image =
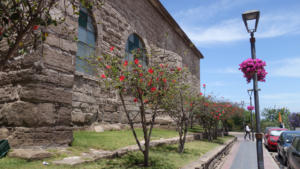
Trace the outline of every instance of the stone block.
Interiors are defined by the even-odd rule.
[[[155,124],[166,125],[170,125],[174,122],[172,118],[167,116],[163,117],[164,116],[158,116],[157,118],[156,116]]]
[[[89,95],[83,93],[75,92],[73,90],[73,101],[77,102],[88,103],[95,104],[97,102],[95,98]]]
[[[32,69],[24,69],[22,70],[6,72],[0,72],[0,80],[1,78],[0,84],[1,86],[14,84],[18,82],[24,81],[28,81],[32,80],[32,76],[34,73]]]
[[[120,121],[121,118],[119,113],[117,112],[103,112],[102,115],[101,119],[106,122],[115,123],[121,122]]]
[[[48,102],[59,103],[70,104],[71,106],[72,100],[72,91],[57,87],[45,84],[26,84],[28,85],[24,86],[20,92],[20,96],[21,100],[24,100],[34,102],[43,102],[47,101]]]
[[[0,103],[3,102],[9,102],[14,101],[18,99],[18,88],[20,87],[16,86],[9,85],[7,86],[2,86],[0,89]]]
[[[1,128],[0,129],[0,140],[5,139],[7,139],[9,135],[9,130],[7,128],[3,127]]]
[[[100,125],[96,125],[98,126],[94,126],[94,131],[97,132],[104,132],[104,128]]]
[[[46,40],[46,44],[48,44],[57,48],[59,48],[67,52],[72,52],[70,53],[75,54],[77,51],[77,43],[75,41],[69,40],[68,40],[61,38],[57,35],[53,34],[49,34],[49,35]]]
[[[58,116],[57,118],[56,125],[62,125],[69,126],[71,123],[72,119],[71,114],[72,110],[71,106],[67,107],[59,107],[57,111],[57,116]]]
[[[58,146],[64,146],[69,145],[72,141],[73,139],[72,128],[65,126],[58,126],[54,127],[52,126],[50,127],[36,127],[32,128],[22,127],[15,127],[11,128],[10,136],[8,138],[9,144],[10,144],[12,148],[16,148],[25,147],[27,148],[32,147],[36,147],[41,146],[45,147]]]
[[[43,59],[45,66],[51,68],[62,71],[69,72],[73,72],[75,68],[75,64],[73,62],[73,58],[74,56],[69,54],[65,54],[60,51],[54,49],[46,46],[44,48],[44,55]]]
[[[56,115],[55,114],[55,109],[53,104],[46,103],[38,104],[38,105],[26,102],[20,101],[16,101],[18,102],[9,103],[4,105],[0,111],[0,125],[9,126],[25,126],[29,127],[44,126],[51,126],[55,124]]]
[[[112,103],[108,104],[103,105],[103,110],[106,112],[116,112],[117,110],[117,105],[116,105]]]
[[[39,149],[13,149],[12,151],[8,153],[8,155],[9,157],[25,159],[26,160],[40,160],[46,158],[52,157],[53,156],[52,153],[45,151],[47,150]]]
[[[39,74],[34,74],[32,78],[37,81],[46,83],[50,83],[55,85],[64,87],[68,88],[72,88],[74,81],[74,75],[70,74],[68,74],[60,72],[50,69],[43,69],[43,71]]]
[[[77,124],[84,124],[85,122],[85,116],[83,112],[79,109],[74,109],[71,114],[72,123]]]

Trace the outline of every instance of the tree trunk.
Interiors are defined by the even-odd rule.
[[[179,153],[183,153],[184,151],[184,146],[186,141],[186,137],[188,130],[187,130],[189,125],[188,124],[188,119],[187,119],[184,124],[183,133],[183,137],[184,138],[180,139],[180,149]]]
[[[179,138],[178,153],[182,153],[184,148],[184,147],[183,143],[184,145],[182,135],[180,135]]]
[[[145,141],[145,149],[143,153],[144,155],[144,166],[147,167],[149,166],[149,141],[147,141],[149,140]]]
[[[214,139],[217,139],[218,133],[217,123],[214,127]]]
[[[190,128],[193,129],[193,126],[194,118],[192,114],[190,124]]]

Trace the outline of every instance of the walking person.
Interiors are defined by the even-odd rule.
[[[249,136],[249,140],[251,140],[250,137],[250,131],[251,131],[248,124],[246,124],[245,129],[245,134],[244,138],[246,141],[247,135]]]

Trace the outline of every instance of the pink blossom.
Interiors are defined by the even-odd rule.
[[[124,74],[123,76],[122,74],[119,79],[121,81],[123,81],[125,78]]]
[[[114,50],[114,46],[113,45],[110,49],[110,51],[113,51]]]
[[[254,109],[254,106],[249,106],[246,108],[250,111]]]
[[[244,76],[247,80],[248,84],[250,82],[253,77],[253,76],[256,72],[257,74],[258,81],[260,81],[264,82],[266,77],[267,73],[264,68],[266,65],[267,64],[263,61],[259,59],[253,59],[249,58],[242,62],[239,66],[240,66],[239,70],[241,70],[243,72]]]
[[[128,61],[126,59],[124,62],[124,66],[125,68],[128,64]]]
[[[154,70],[151,68],[149,68],[148,71],[150,74],[153,74]]]

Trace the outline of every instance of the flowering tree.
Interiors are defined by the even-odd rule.
[[[224,132],[228,132],[228,124],[227,120],[231,118],[232,118],[232,114],[230,114],[230,109],[229,109],[232,105],[230,103],[224,102],[220,102],[219,105],[219,110],[218,117],[220,120],[222,124],[222,136],[224,136]]]
[[[155,120],[161,108],[162,102],[164,98],[169,91],[174,89],[176,79],[178,71],[175,71],[167,65],[162,64],[156,65],[150,65],[147,67],[142,66],[139,59],[143,57],[140,49],[133,52],[134,60],[133,62],[125,60],[113,55],[105,54],[102,56],[90,56],[87,60],[95,69],[99,68],[99,77],[105,84],[107,90],[116,92],[120,99],[129,124],[139,149],[144,154],[144,165],[148,167],[149,163],[148,160],[149,156],[150,140]],[[144,144],[143,146],[137,136],[134,125],[134,119],[138,119],[142,127],[144,138]],[[128,104],[134,104],[139,108],[139,111],[135,114],[127,109]],[[151,119],[146,118],[146,110],[150,111]],[[130,103],[127,103],[125,98],[132,98]],[[109,49],[113,52],[114,48]],[[95,63],[94,60],[98,60]]]
[[[59,2],[58,0],[1,0],[0,3],[0,64],[3,65],[9,60],[14,58],[14,56],[22,55],[27,53],[35,49],[38,44],[46,38],[48,34],[44,28],[51,25],[57,26],[57,24],[62,23],[64,20],[66,13],[60,17],[54,16],[52,10],[58,6]],[[87,7],[95,7],[100,8],[103,4],[102,0],[80,0],[81,4]],[[64,8],[69,8],[69,4],[73,9],[74,15],[78,15],[78,9],[79,4],[77,0],[62,0],[65,4]]]
[[[178,74],[178,76],[176,76],[176,81],[174,81],[174,88],[176,90],[169,90],[169,91],[163,101],[164,107],[164,109],[168,114],[174,121],[176,123],[176,127],[179,135],[179,142],[178,151],[179,153],[183,153],[186,140],[186,136],[188,132],[189,123],[190,123],[194,113],[194,109],[199,100],[191,90],[189,84],[188,86],[186,82],[187,78],[187,72],[179,67],[175,70]]]
[[[203,127],[205,135],[206,135],[209,140],[212,140],[216,135],[214,132],[215,127],[219,121],[220,120],[218,116],[215,111],[216,110],[215,107],[216,104],[213,102],[212,97],[202,97],[200,102],[200,106],[196,107],[195,114],[196,112],[196,117],[198,120],[199,124]]]
[[[202,104],[202,99],[204,99],[205,95],[206,88],[206,84],[201,85],[203,86],[204,94],[201,92],[200,92],[198,97],[197,95],[198,99],[197,106],[200,106],[201,107],[203,103]],[[192,130],[194,122],[195,118],[194,120],[195,113],[194,112],[191,116],[190,121],[190,127]]]
[[[264,68],[266,65],[267,64],[263,61],[259,59],[254,59],[248,58],[250,59],[247,59],[240,64],[240,66],[239,70],[240,70],[244,73],[244,77],[246,78],[248,83],[250,82],[253,77],[254,74],[257,73],[257,77],[258,81],[260,81],[265,82],[265,78],[267,74],[267,73]]]

